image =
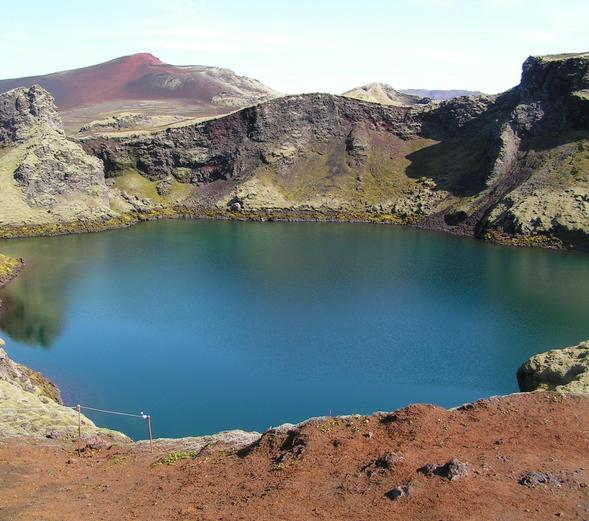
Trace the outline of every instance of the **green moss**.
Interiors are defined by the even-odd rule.
[[[59,389],[50,380],[40,373],[28,367],[19,364],[19,367],[22,372],[28,376],[28,377],[35,386],[38,392],[39,396],[44,396],[59,404],[62,403]]]
[[[148,198],[157,204],[176,204],[182,201],[188,197],[192,191],[193,185],[186,183],[180,183],[175,179],[171,180],[170,191],[165,195],[160,195],[157,190],[157,182],[148,179],[142,175],[135,169],[127,168],[120,173],[114,180],[115,187],[130,194],[144,198]]]
[[[339,422],[337,418],[331,418],[329,419],[324,421],[318,424],[317,426],[320,431],[324,433],[328,433],[334,429],[338,426]]]
[[[197,457],[200,451],[192,450],[187,451],[178,451],[172,452],[160,459],[158,463],[166,465],[171,465],[179,461],[189,459],[193,459]]]
[[[486,230],[481,238],[485,241],[509,246],[520,247],[540,247],[550,249],[564,249],[564,244],[559,238],[547,235],[532,235],[528,236],[520,235],[508,235],[495,230]]]

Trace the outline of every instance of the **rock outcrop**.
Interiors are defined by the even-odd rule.
[[[63,128],[53,99],[49,93],[38,85],[34,85],[29,89],[15,89],[0,96],[0,146],[6,146],[16,142],[23,141],[34,136],[37,127],[42,126],[47,130],[63,135]]]
[[[548,390],[577,393],[589,393],[589,340],[572,347],[552,350],[533,356],[518,369],[517,376],[519,386],[521,391]]]
[[[72,437],[77,436],[78,426],[77,412],[70,408],[62,405],[58,389],[46,378],[39,373],[13,362],[4,351],[4,341],[0,339],[0,409],[2,413],[0,417],[0,437],[4,438],[8,437],[21,436],[44,438],[49,437]],[[90,436],[97,435],[110,437],[120,442],[128,441],[127,437],[115,431],[97,428],[92,421],[82,415],[81,419],[83,436]]]
[[[110,207],[109,192],[106,185],[102,163],[94,157],[90,156],[77,144],[67,139],[51,95],[38,85],[27,89],[15,89],[0,96],[0,227],[7,227],[108,219],[117,215]]]

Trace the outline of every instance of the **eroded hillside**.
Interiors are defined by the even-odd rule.
[[[405,106],[387,106],[326,94],[311,94],[278,98],[212,120],[149,132],[92,136],[72,141],[64,136],[48,94],[40,88],[20,89],[1,95],[3,143],[0,148],[2,176],[0,220],[4,235],[23,233],[38,223],[84,222],[86,230],[160,216],[182,215],[244,219],[310,219],[388,222],[412,225],[513,244],[589,249],[589,54],[530,57],[524,64],[520,85],[500,95],[460,97],[441,103]],[[15,98],[31,100],[47,108],[39,112],[25,108],[32,102],[16,104]],[[18,137],[20,127],[26,128],[25,136]],[[48,232],[41,225],[34,233]]]

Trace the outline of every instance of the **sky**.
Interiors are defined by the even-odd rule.
[[[106,0],[95,1],[62,0],[2,0],[2,16],[0,20],[0,79],[48,73],[90,65],[137,52],[150,52],[166,63],[211,65],[230,68],[239,74],[255,78],[284,93],[317,92],[339,93],[370,82],[385,82],[397,88],[466,89],[494,93],[508,89],[519,82],[522,62],[530,55],[589,51],[589,0],[298,0],[294,1],[264,0]]]

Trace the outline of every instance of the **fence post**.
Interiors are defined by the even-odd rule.
[[[77,409],[78,417],[78,438],[80,441],[81,437],[81,406],[78,404],[76,408]]]
[[[149,415],[148,414],[146,418],[147,422],[148,433],[150,445],[150,452],[153,452],[153,442],[152,438],[151,421],[151,416]]]

